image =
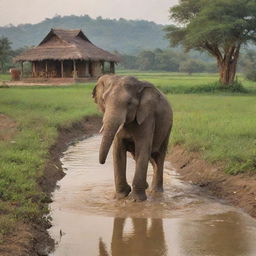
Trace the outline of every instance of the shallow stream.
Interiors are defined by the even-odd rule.
[[[117,201],[113,199],[114,189],[114,181],[111,155],[110,153],[105,165],[99,165],[98,160],[98,152],[101,136],[94,136],[69,147],[62,159],[63,167],[67,175],[57,184],[57,188],[53,194],[53,202],[51,206],[52,227],[49,232],[56,242],[56,250],[50,255],[55,256],[169,256],[256,256],[256,221],[239,209],[229,206],[218,200],[205,196],[201,189],[190,184],[182,182],[170,163],[166,163],[165,170],[164,185],[165,191],[162,196],[154,197],[149,197],[147,201],[140,203],[125,200]],[[129,157],[127,172],[128,180],[131,185],[134,169],[134,161]],[[148,175],[149,184],[153,173],[150,167]]]

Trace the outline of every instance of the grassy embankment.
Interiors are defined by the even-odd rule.
[[[11,142],[0,141],[0,236],[14,228],[18,219],[27,220],[36,220],[47,210],[45,204],[45,195],[39,191],[36,182],[37,178],[42,175],[45,163],[48,157],[48,149],[54,142],[57,136],[57,128],[61,126],[67,126],[85,116],[96,112],[96,108],[90,97],[92,85],[78,85],[69,87],[51,88],[47,87],[15,88],[0,88],[0,112],[14,118],[18,124],[18,132]],[[191,151],[200,151],[207,160],[214,162],[220,161],[225,163],[225,171],[232,174],[248,171],[256,171],[256,117],[255,84],[242,80],[249,93],[228,93],[218,91],[212,94],[202,93],[184,94],[188,88],[195,88],[216,81],[218,76],[201,74],[190,76],[165,73],[135,73],[139,78],[150,81],[166,92],[170,92],[175,88],[181,89],[174,94],[168,94],[174,110],[174,127],[171,141],[172,145],[181,144]]]
[[[53,145],[57,137],[57,129],[61,126],[68,126],[73,122],[80,120],[82,117],[96,113],[96,107],[91,98],[91,87],[79,86],[69,86],[71,87],[53,88],[41,88],[37,87],[25,88],[0,88],[0,113],[10,116],[17,121],[17,134],[9,141],[0,141],[0,239],[7,232],[14,228],[17,220],[21,219],[26,221],[37,220],[47,211],[45,203],[46,199],[44,194],[38,188],[36,181],[43,173],[45,164],[48,157],[48,148]]]
[[[3,81],[9,81],[10,79],[10,74],[0,74],[0,82]]]

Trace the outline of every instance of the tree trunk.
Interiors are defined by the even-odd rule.
[[[237,63],[232,60],[230,61],[226,61],[219,64],[220,80],[221,83],[226,86],[232,85],[234,82],[236,73]]]
[[[1,61],[1,73],[4,73],[4,63],[5,62]]]
[[[231,48],[231,50],[224,55],[224,58],[217,58],[218,65],[219,69],[220,77],[220,83],[227,87],[233,84],[234,82],[237,69],[237,64],[239,56],[240,46],[236,47],[238,48]]]

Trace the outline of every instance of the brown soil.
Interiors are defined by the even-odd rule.
[[[221,165],[215,165],[207,163],[201,156],[199,153],[188,152],[180,146],[177,146],[172,149],[172,153],[168,155],[168,159],[177,170],[181,176],[183,180],[190,182],[203,188],[209,194],[224,200],[228,203],[243,209],[245,212],[249,213],[252,217],[256,218],[256,175],[250,174],[242,174],[234,176],[230,175],[224,173]]]
[[[16,132],[17,131],[16,126],[17,126],[15,120],[7,116],[0,113],[0,141],[2,140],[6,141],[11,139]]]
[[[172,149],[172,153],[168,155],[167,160],[170,160],[179,173],[184,180],[200,186],[205,189],[205,192],[209,194],[225,200],[232,205],[240,207],[250,214],[251,216],[256,217],[256,176],[247,174],[242,175],[232,176],[223,173],[220,166],[210,164],[203,160],[199,153],[192,153],[185,151],[181,146],[177,146]],[[91,136],[99,131],[101,124],[101,118],[96,116],[86,118],[80,122],[74,124],[72,127],[59,129],[59,136],[55,145],[50,150],[50,158],[46,166],[44,176],[37,182],[42,190],[46,192],[49,196],[56,186],[56,182],[64,176],[60,160],[61,155],[74,140],[77,139]],[[46,223],[24,225],[26,224],[21,224],[17,229],[16,234],[6,240],[4,246],[0,247],[0,256],[6,256],[16,255],[23,256],[48,255],[49,250],[53,248],[54,243],[48,235],[47,230],[49,223],[45,222]]]

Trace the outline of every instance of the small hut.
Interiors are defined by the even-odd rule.
[[[81,30],[74,30],[52,29],[37,47],[27,50],[13,60],[21,63],[21,76],[23,76],[23,62],[31,62],[31,79],[37,80],[41,78],[45,80],[49,79],[49,80],[57,78],[63,80],[68,78],[86,80],[89,78],[96,78],[105,73],[115,73],[115,66],[119,61],[118,57],[94,45],[85,35]]]

